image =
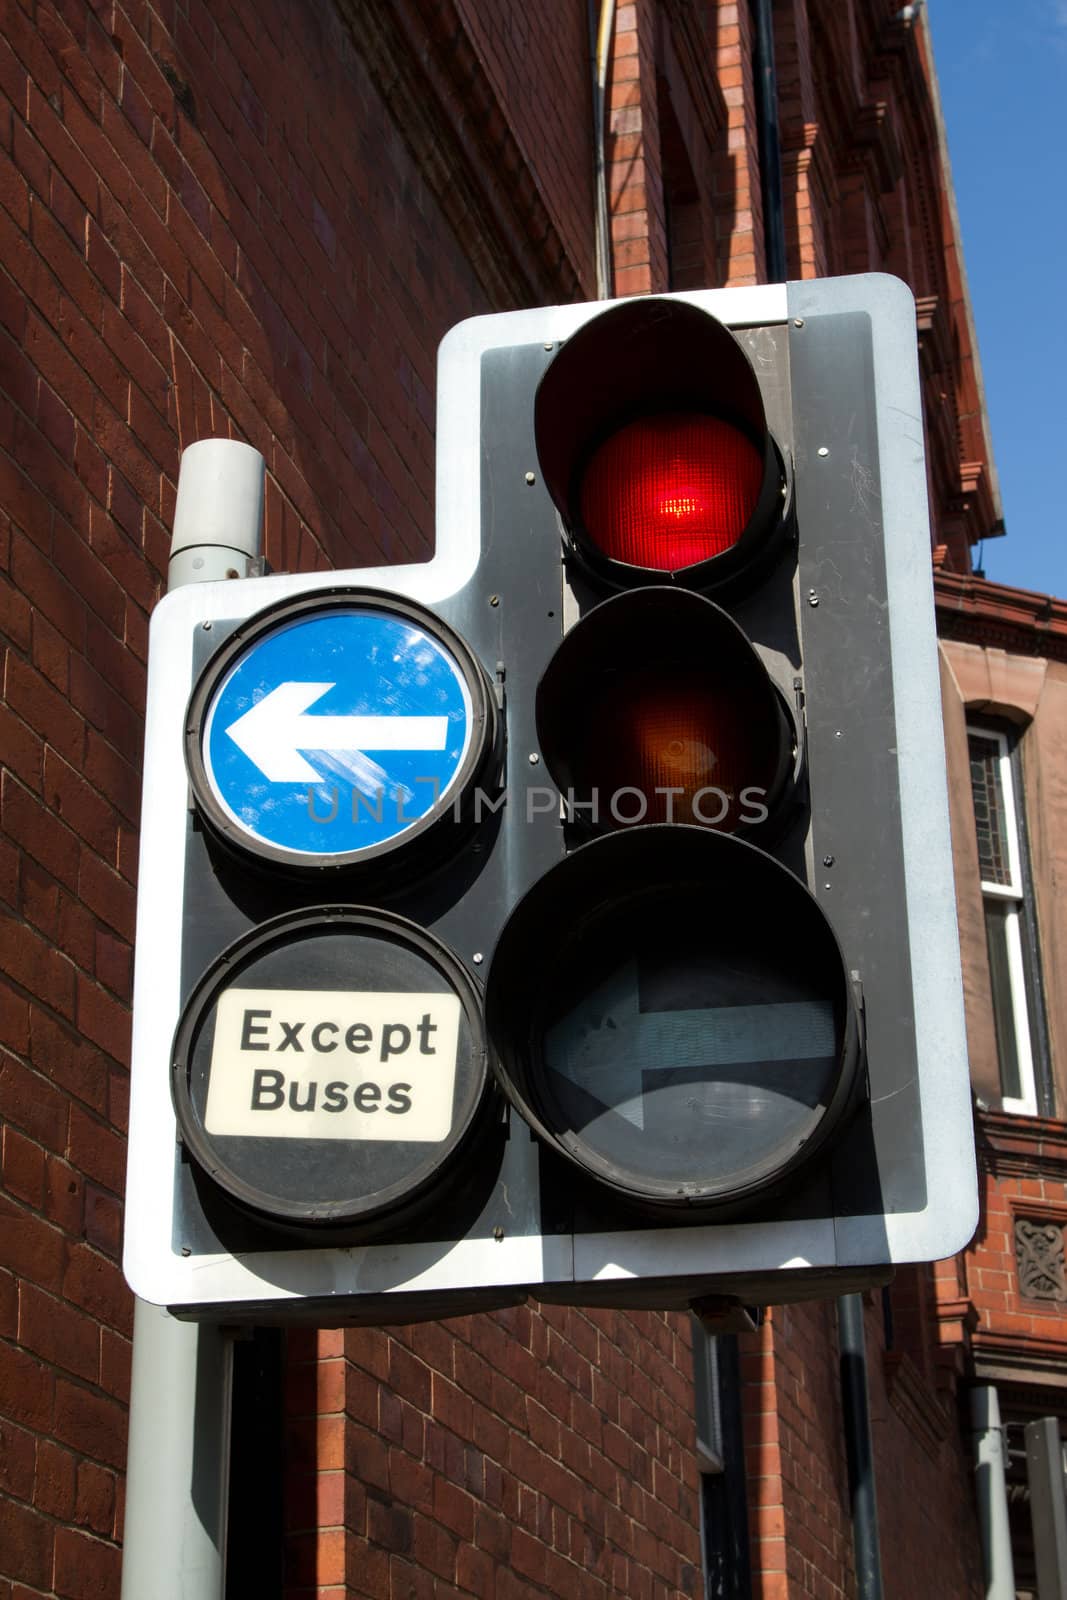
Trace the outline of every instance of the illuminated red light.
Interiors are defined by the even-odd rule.
[[[764,468],[763,455],[746,434],[728,422],[710,415],[667,413],[641,418],[619,430],[598,447],[588,463],[580,489],[580,510],[585,533],[606,557],[626,564],[661,571],[677,571],[720,555],[738,542],[754,511],[761,490]]]

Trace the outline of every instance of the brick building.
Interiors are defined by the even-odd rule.
[[[165,582],[180,449],[205,436],[244,438],[266,457],[265,552],[275,570],[337,569],[425,557],[433,535],[435,347],[451,324],[479,312],[597,298],[591,7],[445,0],[157,0],[8,0],[0,33],[0,552],[3,970],[0,1010],[3,1215],[0,1249],[0,1599],[118,1597],[132,1306],[119,1266],[147,620]],[[605,144],[613,294],[766,282],[778,260],[790,278],[885,270],[906,279],[916,296],[960,916],[984,1206],[975,1246],[956,1261],[904,1272],[865,1302],[867,1365],[886,1595],[979,1596],[984,1507],[974,1493],[968,1392],[997,1387],[1011,1448],[1029,1417],[1058,1414],[1062,1391],[1064,1074],[1064,758],[1056,743],[1067,687],[1065,606],[972,576],[970,548],[999,529],[1000,513],[927,35],[920,9],[885,0],[785,0],[770,6],[636,0],[613,15]],[[858,1591],[834,1304],[771,1308],[755,1331],[713,1339],[684,1315],[524,1307],[406,1328],[295,1332],[249,1346],[252,1401],[283,1385],[277,1430],[242,1419],[241,1464],[259,1472],[231,1530],[231,1593],[268,1595],[853,1597]],[[1021,1477],[1009,1458],[1019,1591],[1033,1582]]]
[[[1063,1135],[1063,906],[1063,759],[1058,731],[1064,724],[1064,603],[940,569],[935,580],[944,675],[943,700],[952,789],[958,908],[967,995],[969,1042],[983,1215],[973,1246],[963,1257],[937,1267],[937,1300],[944,1354],[971,1379],[982,1402],[994,1393],[1007,1449],[1006,1482],[1016,1582],[1021,1593],[1034,1593],[1036,1577],[1026,1475],[1026,1424],[1063,1413],[1062,1166],[1057,1158]]]

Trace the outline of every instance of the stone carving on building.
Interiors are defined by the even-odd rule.
[[[1025,1297],[1067,1302],[1067,1270],[1065,1266],[1063,1225],[1018,1217],[1014,1225],[1016,1263],[1021,1294]]]

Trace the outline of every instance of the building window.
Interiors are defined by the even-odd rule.
[[[692,1319],[696,1424],[696,1453],[701,1486],[701,1533],[706,1600],[751,1600],[752,1588],[749,1558],[744,1452],[740,1403],[740,1364],[736,1337],[711,1335],[695,1315]]]
[[[657,108],[660,133],[662,187],[667,263],[668,288],[673,291],[702,289],[712,285],[706,258],[705,221],[700,193],[690,157],[666,80],[660,75],[657,79]]]
[[[1036,935],[1017,766],[1008,734],[995,728],[971,725],[968,734],[971,778],[1003,1110],[1024,1114],[1050,1114]]]

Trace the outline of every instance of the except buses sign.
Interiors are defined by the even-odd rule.
[[[461,963],[435,937],[394,913],[366,908],[323,905],[275,916],[229,945],[192,990],[176,1034],[172,1067],[174,1101],[185,1144],[201,1169],[242,1209],[274,1220],[362,1224],[441,1186],[458,1148],[493,1114],[478,994]]]
[[[271,1138],[442,1141],[450,1132],[461,1004],[455,994],[412,994],[244,989],[225,989],[217,1002],[205,1122],[208,1133]]]

